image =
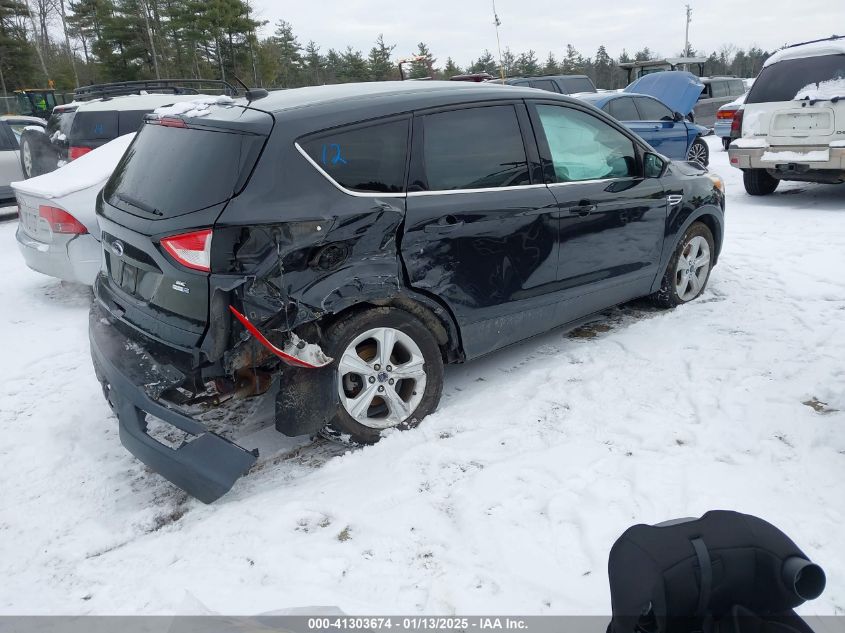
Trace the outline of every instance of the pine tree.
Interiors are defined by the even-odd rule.
[[[540,68],[536,54],[534,50],[530,50],[526,53],[521,53],[516,59],[514,63],[515,72],[522,76],[537,76],[540,72]]]
[[[553,53],[549,52],[548,56],[542,71],[543,75],[552,75],[559,74],[560,70],[556,59]]]
[[[498,76],[498,65],[494,57],[489,50],[485,49],[480,57],[472,63],[468,69],[468,72],[473,73],[486,73]]]
[[[303,59],[306,72],[306,83],[313,85],[318,85],[324,82],[323,76],[325,63],[320,54],[320,47],[311,39],[304,48],[304,55]]]
[[[292,25],[284,20],[279,20],[273,38],[274,43],[277,49],[279,64],[276,77],[275,85],[284,88],[299,86],[302,78],[303,62],[301,54],[302,48],[293,31]]]
[[[561,65],[563,74],[580,74],[584,72],[584,60],[582,56],[571,44],[567,44],[566,53]]]
[[[433,77],[436,72],[433,64],[437,61],[432,55],[428,47],[424,42],[419,42],[418,47],[417,56],[423,58],[419,61],[412,62],[410,77],[416,79],[429,77]]]
[[[392,45],[388,46],[384,41],[383,34],[379,34],[374,46],[371,49],[367,61],[369,68],[369,78],[374,81],[385,81],[394,78],[395,72],[395,67],[391,60],[392,53],[396,46]]]
[[[445,65],[443,69],[443,76],[447,79],[457,75],[463,74],[462,70],[454,61],[451,57],[448,57]]]

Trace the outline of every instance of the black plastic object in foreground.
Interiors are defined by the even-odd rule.
[[[611,549],[608,566],[613,616],[608,633],[626,633],[641,630],[669,633],[705,630],[710,623],[722,621],[723,626],[731,630],[739,630],[737,613],[751,614],[758,620],[751,628],[757,628],[769,618],[780,621],[794,619],[798,629],[800,620],[791,610],[805,601],[817,598],[825,587],[825,576],[822,568],[811,562],[792,540],[776,527],[757,517],[729,511],[710,511],[698,519],[677,520],[658,525],[635,525],[624,532]]]

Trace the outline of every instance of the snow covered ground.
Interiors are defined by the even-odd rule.
[[[845,186],[787,184],[770,198],[748,198],[718,139],[710,137],[713,169],[727,178],[727,235],[723,256],[702,299],[669,313],[639,305],[623,307],[571,335],[556,331],[480,361],[450,369],[442,407],[415,431],[392,434],[376,446],[348,453],[329,443],[286,439],[269,430],[258,433],[263,465],[212,506],[201,505],[149,472],[121,447],[115,424],[90,367],[86,328],[89,291],[43,277],[25,268],[14,243],[14,223],[0,224],[0,374],[0,613],[185,613],[205,607],[223,613],[250,614],[303,605],[334,605],[348,613],[414,613],[607,614],[610,608],[605,564],[611,544],[626,527],[723,508],[756,514],[780,526],[828,572],[828,588],[822,598],[804,607],[804,613],[845,614],[845,274]]]

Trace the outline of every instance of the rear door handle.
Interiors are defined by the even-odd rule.
[[[428,224],[424,228],[425,233],[442,233],[454,231],[463,225],[464,221],[459,219],[452,215],[447,215],[436,222]]]
[[[570,213],[580,216],[586,216],[594,212],[598,207],[594,204],[582,204],[577,206],[569,208]]]

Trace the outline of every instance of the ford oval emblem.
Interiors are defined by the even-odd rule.
[[[124,245],[120,240],[116,240],[111,243],[111,249],[116,256],[121,257],[124,253]]]

